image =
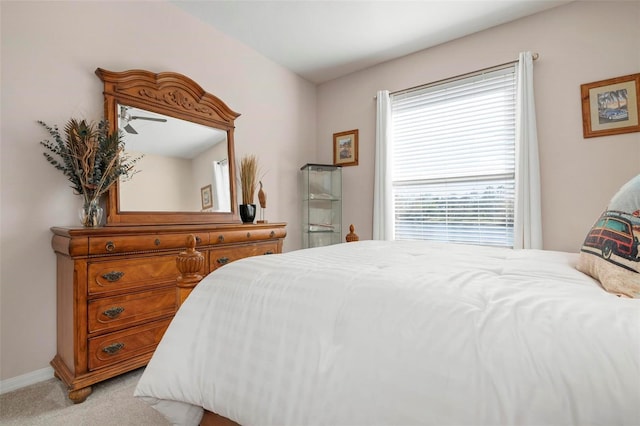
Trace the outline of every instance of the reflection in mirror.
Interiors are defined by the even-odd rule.
[[[139,172],[131,179],[120,183],[120,211],[197,212],[203,211],[231,212],[231,200],[229,175],[227,131],[210,127],[126,105],[118,104],[118,127],[124,138],[127,152],[134,156],[143,155],[135,167]],[[203,188],[211,185],[212,200],[203,199]]]

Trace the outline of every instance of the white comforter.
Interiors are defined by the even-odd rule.
[[[515,250],[410,241],[364,241],[239,260],[207,276],[181,307],[140,380],[134,395],[142,397],[178,425],[197,425],[203,407],[245,425],[640,425],[640,300],[622,299],[605,292],[595,281],[573,268],[578,254],[530,250]]]

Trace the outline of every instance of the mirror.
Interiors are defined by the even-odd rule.
[[[118,104],[118,127],[125,140],[127,152],[133,157],[142,156],[136,165],[135,178],[120,182],[120,208],[124,211],[157,211],[170,212],[174,211],[195,212],[203,211],[230,212],[231,208],[228,168],[228,153],[226,131],[129,106]]]
[[[207,93],[198,85],[187,77],[180,74],[167,72],[156,74],[141,70],[113,72],[98,68],[96,73],[104,83],[105,115],[113,131],[118,128],[123,135],[127,152],[134,157],[144,155],[136,165],[136,172],[131,180],[116,183],[110,190],[107,205],[107,225],[217,223],[238,222],[235,198],[236,189],[235,182],[233,138],[234,120],[239,116],[214,95]]]

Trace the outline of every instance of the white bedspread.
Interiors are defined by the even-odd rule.
[[[622,299],[607,293],[593,280],[574,268],[578,254],[530,250],[517,250],[411,241],[365,241],[238,260],[207,276],[181,307],[134,391],[178,425],[195,425],[201,417],[202,407],[246,425],[640,425],[640,300]]]

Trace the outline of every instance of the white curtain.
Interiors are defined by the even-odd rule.
[[[392,165],[391,149],[390,145],[391,141],[391,111],[389,91],[383,90],[377,92],[377,112],[376,135],[374,190],[373,223],[373,240],[394,240],[394,208],[392,190],[391,163]]]
[[[231,211],[229,172],[229,167],[227,159],[220,161],[213,161],[213,179],[214,187],[213,191],[214,203],[213,211],[218,211],[227,212]]]
[[[515,178],[516,192],[514,226],[514,248],[537,249],[542,249],[543,244],[542,239],[540,182],[540,175],[533,82],[533,57],[531,52],[521,52],[519,56],[517,71],[516,138],[516,163]]]

